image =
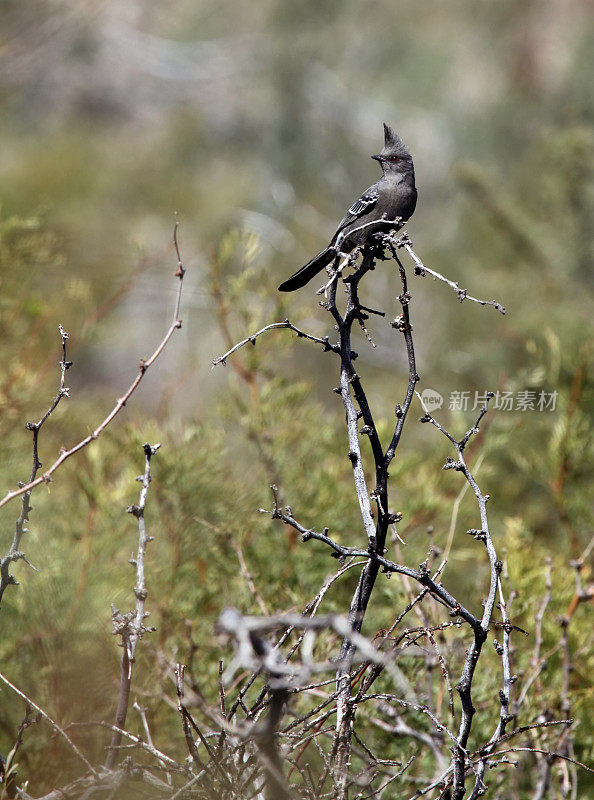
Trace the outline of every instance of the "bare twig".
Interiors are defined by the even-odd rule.
[[[237,554],[242,573],[249,587],[252,594],[256,600],[260,608],[261,612],[265,615],[269,613],[265,603],[262,597],[258,591],[253,579],[253,577],[247,566],[241,545],[233,543],[233,546]]]
[[[174,244],[178,260],[178,266],[174,276],[178,278],[178,290],[175,303],[173,318],[169,328],[163,338],[149,358],[140,361],[138,374],[125,392],[117,401],[114,407],[98,426],[91,433],[69,449],[63,449],[59,456],[43,474],[16,489],[7,493],[0,501],[0,508],[15,498],[30,491],[42,483],[49,483],[54,472],[60,468],[65,461],[86,447],[99,437],[124,407],[139,385],[147,371],[160,355],[173,335],[182,325],[180,314],[181,295],[185,270],[181,261],[177,239],[178,224],[176,221],[174,229]]]
[[[462,302],[467,299],[483,306],[487,305],[491,305],[502,314],[505,314],[505,309],[500,303],[495,300],[482,300],[469,295],[466,289],[461,289],[458,282],[451,281],[440,273],[426,266],[417,255],[412,248],[412,242],[406,233],[394,240],[395,246],[405,249],[412,259],[415,265],[415,274],[423,276],[428,273],[435,279],[442,281],[452,288],[457,293],[459,301]]]
[[[503,750],[497,751],[497,755],[502,755],[507,753],[520,752],[539,753],[551,759],[560,759],[571,763],[581,768],[590,773],[594,774],[594,768],[564,754],[538,748],[528,747],[512,747]]]
[[[145,610],[145,602],[147,594],[145,575],[145,557],[147,543],[154,538],[147,535],[144,514],[147,495],[151,480],[150,467],[152,457],[160,447],[160,443],[153,446],[146,442],[143,447],[145,466],[143,475],[137,478],[142,484],[138,504],[130,506],[126,510],[138,519],[138,545],[136,557],[131,563],[136,567],[136,583],[134,589],[136,607],[134,611],[124,614],[112,606],[112,617],[114,625],[114,633],[120,636],[123,649],[121,663],[120,686],[115,721],[115,726],[119,729],[124,729],[128,708],[132,674],[132,666],[134,662],[137,643],[144,633],[154,631],[154,627],[145,626],[144,621],[149,614]],[[114,731],[105,764],[107,769],[112,769],[115,765],[121,740],[121,733]]]
[[[337,346],[330,343],[328,337],[320,338],[312,335],[299,329],[292,324],[287,318],[285,321],[270,324],[248,337],[242,340],[229,349],[226,353],[219,357],[213,359],[212,364],[213,368],[219,364],[225,365],[228,358],[235,352],[247,344],[255,345],[258,337],[272,330],[281,329],[288,329],[297,334],[298,338],[303,338],[314,342],[323,346],[326,351],[336,351]]]
[[[457,686],[462,708],[462,713],[458,735],[459,746],[454,758],[454,772],[452,800],[462,800],[465,792],[465,772],[466,758],[463,751],[467,744],[475,710],[472,701],[472,683],[476,667],[490,626],[503,564],[498,559],[490,534],[487,510],[488,495],[483,494],[464,460],[464,450],[472,435],[478,432],[478,427],[482,418],[487,412],[489,400],[495,395],[491,392],[487,392],[486,399],[472,428],[458,441],[449,433],[427,411],[419,394],[418,398],[426,411],[420,422],[431,423],[454,445],[457,455],[457,461],[447,458],[444,468],[462,472],[473,491],[477,500],[481,522],[481,530],[471,531],[475,537],[484,543],[488,555],[490,567],[490,585],[480,625],[473,629],[474,639],[471,647],[467,650],[461,677]],[[497,731],[499,735],[504,732],[505,726],[512,718],[502,713]],[[483,790],[482,774],[478,773],[474,792],[475,796]],[[509,656],[504,662],[506,689],[509,685]],[[508,699],[504,705],[507,709]]]
[[[119,728],[113,724],[105,721],[90,721],[88,722],[77,722],[71,723],[64,729],[94,727],[99,727],[107,729],[113,732],[118,732],[124,738],[128,739],[137,747],[152,755],[157,761],[166,763],[168,769],[179,772],[187,772],[187,766],[179,763],[154,746],[146,742],[140,737],[124,729]]]
[[[93,775],[98,775],[97,771],[59,725],[39,706],[34,702],[23,692],[12,683],[0,672],[0,679],[16,694],[20,697],[30,706],[34,709],[49,723],[53,730],[63,738],[71,749]]]
[[[59,328],[62,350],[62,358],[60,362],[60,376],[57,394],[47,410],[36,423],[28,422],[25,427],[32,432],[33,463],[29,479],[29,485],[35,480],[38,471],[42,466],[39,456],[39,434],[42,427],[64,397],[69,397],[69,390],[65,385],[66,371],[72,366],[72,362],[66,359],[66,346],[69,336],[60,324]],[[15,531],[10,549],[5,557],[0,560],[0,604],[6,589],[9,585],[17,585],[18,581],[9,572],[11,563],[21,559],[31,566],[20,548],[20,544],[23,534],[28,531],[25,526],[28,520],[31,509],[30,500],[31,490],[24,490],[22,498],[21,512],[15,524]]]

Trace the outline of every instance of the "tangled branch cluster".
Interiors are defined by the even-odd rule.
[[[214,364],[225,363],[238,349],[274,329],[287,329],[338,359],[339,382],[335,390],[344,405],[349,458],[361,521],[361,546],[342,546],[326,527],[316,531],[303,525],[273,485],[273,508],[260,510],[299,533],[318,558],[323,547],[339,564],[301,614],[268,614],[239,551],[241,566],[263,613],[249,617],[229,608],[219,617],[218,632],[234,640],[235,654],[226,668],[219,664],[219,696],[216,708],[206,700],[192,665],[172,662],[160,653],[161,666],[176,695],[162,698],[178,711],[187,753],[185,761],[154,746],[144,708],[135,704],[145,731],[143,738],[125,730],[135,653],[144,634],[149,633],[145,573],[146,547],[151,540],[143,515],[151,478],[151,460],[160,445],[144,445],[145,467],[139,501],[127,510],[138,519],[139,540],[136,558],[135,609],[125,614],[113,608],[114,629],[123,648],[115,723],[94,722],[112,734],[105,764],[93,766],[64,730],[4,676],[0,678],[28,704],[11,758],[15,756],[26,728],[43,717],[85,767],[86,775],[42,798],[118,796],[126,787],[137,786],[141,795],[168,799],[279,800],[362,800],[393,797],[474,800],[489,790],[488,770],[494,770],[496,786],[505,785],[505,769],[527,754],[539,761],[539,780],[533,800],[545,798],[553,762],[567,765],[569,786],[574,788],[577,763],[572,751],[571,719],[538,718],[520,726],[518,719],[524,701],[543,668],[541,623],[550,598],[550,580],[538,614],[531,673],[521,676],[513,673],[511,636],[520,630],[509,621],[513,592],[505,582],[504,566],[493,541],[487,511],[489,501],[468,464],[466,450],[488,411],[490,392],[473,425],[458,439],[424,408],[420,422],[434,426],[453,448],[442,469],[459,472],[476,499],[478,526],[467,531],[488,568],[484,596],[464,605],[443,580],[448,557],[438,562],[438,551],[432,547],[423,563],[411,567],[402,559],[397,528],[402,516],[391,507],[389,469],[397,453],[419,381],[410,316],[412,299],[400,251],[409,253],[417,276],[429,274],[451,286],[460,297],[504,311],[499,302],[479,300],[420,261],[407,234],[378,233],[374,243],[330,269],[321,305],[331,316],[338,339],[315,336],[286,321],[270,324],[231,347]],[[396,336],[402,336],[408,359],[408,386],[396,406],[394,427],[384,441],[358,369],[352,339],[355,324],[371,340],[366,324],[371,314],[385,320],[385,312],[362,305],[359,293],[361,280],[381,260],[394,261],[400,278],[399,313],[389,324]],[[21,494],[23,504],[11,549],[1,564],[0,599],[12,579],[7,568],[25,555],[18,550],[28,513],[30,492],[68,457],[97,437],[125,402],[181,322],[179,293],[171,328],[124,397],[93,435],[64,453],[41,478],[36,443],[40,428],[67,391],[65,384],[67,334],[61,330],[63,350],[59,391],[51,407],[38,423],[32,424],[34,457],[31,479],[0,501],[0,505]],[[370,636],[362,633],[369,604],[381,576],[398,575],[404,600],[387,627]],[[485,661],[485,647],[490,636],[500,664],[488,704],[475,708],[475,680]],[[330,588],[355,571],[359,577],[346,615],[318,613]],[[564,709],[569,717],[569,676],[571,661],[567,637],[568,615],[559,646],[564,654]],[[488,720],[491,734],[478,743],[470,738],[477,713]],[[33,800],[26,790],[8,779],[10,762],[3,778],[10,796]],[[175,239],[181,292],[184,271]],[[398,560],[387,558],[390,533]],[[371,460],[366,464],[362,436],[369,441]],[[576,596],[585,596],[576,566]],[[344,303],[336,302],[340,287],[345,291]],[[393,753],[392,742],[407,743]]]

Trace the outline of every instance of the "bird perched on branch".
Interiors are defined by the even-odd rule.
[[[301,288],[326,267],[332,263],[340,253],[349,253],[356,247],[361,247],[370,242],[375,234],[390,227],[387,223],[400,218],[401,222],[408,220],[415,210],[417,198],[413,160],[407,147],[388,125],[384,124],[385,143],[381,153],[370,157],[380,162],[383,172],[381,178],[364,192],[349,209],[339,225],[329,245],[292,276],[279,286],[279,290],[287,292]]]

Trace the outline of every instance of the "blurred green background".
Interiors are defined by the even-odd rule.
[[[262,325],[288,317],[319,336],[334,331],[312,288],[279,296],[275,286],[326,244],[344,210],[379,174],[369,156],[381,147],[384,120],[407,141],[415,160],[420,203],[407,229],[422,260],[478,296],[501,301],[508,314],[459,301],[447,286],[410,274],[411,310],[421,384],[447,398],[439,418],[454,432],[464,433],[475,415],[447,408],[451,392],[558,392],[555,410],[492,413],[472,458],[482,457],[478,478],[489,495],[494,536],[518,595],[515,623],[529,629],[544,590],[545,557],[553,558],[555,587],[546,635],[558,641],[557,615],[566,612],[574,590],[569,560],[579,558],[592,536],[592,368],[594,160],[593,86],[594,16],[587,0],[423,3],[199,0],[166,4],[153,2],[5,0],[0,5],[0,207],[1,487],[10,488],[30,472],[30,437],[23,424],[39,417],[56,391],[60,323],[71,334],[70,400],[62,403],[41,434],[41,459],[48,466],[62,445],[71,445],[99,423],[168,326],[175,298],[173,224],[177,212],[187,276],[182,305],[183,326],[124,413],[99,441],[59,471],[51,488],[38,488],[24,549],[40,574],[19,563],[0,613],[2,670],[62,723],[113,717],[120,653],[111,634],[110,602],[127,611],[133,602],[130,558],[137,530],[123,509],[136,499],[144,440],[161,441],[146,515],[154,540],[147,557],[148,605],[158,632],[143,645],[134,690],[148,707],[156,743],[184,753],[180,727],[162,699],[174,689],[157,665],[157,653],[184,660],[192,635],[206,695],[214,697],[217,660],[229,653],[211,634],[218,612],[229,603],[254,613],[259,609],[239,569],[238,546],[270,611],[303,607],[335,564],[315,543],[299,544],[257,509],[270,506],[269,484],[274,481],[301,521],[355,545],[361,539],[336,382],[337,366],[327,354],[280,331],[224,367],[212,372],[211,359]],[[417,424],[419,405],[413,408],[391,476],[394,507],[402,512],[403,559],[414,567],[426,557],[429,526],[438,548],[447,542],[459,475],[439,472],[448,448],[433,429]],[[393,425],[393,408],[404,396],[407,372],[403,342],[374,317],[368,327],[377,347],[360,340],[358,366],[386,436]],[[592,752],[592,634],[587,603],[579,605],[570,628],[576,656],[572,697],[579,757],[587,761]],[[485,584],[484,556],[463,532],[477,523],[473,503],[464,497],[445,579],[462,600],[476,608]],[[78,774],[78,764],[40,727],[27,733],[18,773],[40,792]],[[396,315],[399,281],[388,262],[364,283],[367,304]],[[366,632],[388,625],[399,605],[398,581],[380,583]],[[11,749],[23,705],[4,688],[0,697],[0,753]],[[546,706],[559,715],[558,677],[552,664],[545,687],[521,720],[528,723]],[[328,595],[326,608],[344,610],[357,576],[353,574]],[[2,555],[9,547],[19,504],[2,509]],[[78,739],[97,760],[103,757],[104,735],[86,731]],[[518,640],[518,666],[533,645]]]

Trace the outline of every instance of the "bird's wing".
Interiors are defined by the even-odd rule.
[[[353,219],[362,216],[370,210],[377,202],[379,195],[377,192],[366,192],[359,198],[355,202],[348,210],[346,217],[351,216]]]
[[[333,237],[332,244],[336,242],[339,236],[346,228],[354,223],[359,219],[367,215],[376,205],[379,197],[379,192],[375,187],[371,187],[362,194],[353,204],[348,210],[346,214],[340,223]]]

